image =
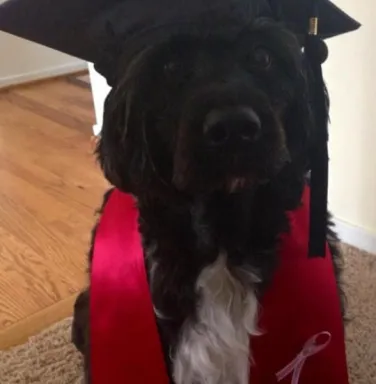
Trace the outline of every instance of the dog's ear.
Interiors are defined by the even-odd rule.
[[[130,90],[121,90],[119,86],[110,91],[105,101],[104,106],[103,124],[100,139],[97,144],[96,153],[98,160],[106,178],[111,184],[124,191],[128,192],[132,192],[131,170],[134,154],[134,149],[132,145],[132,130],[130,118],[129,94]]]
[[[151,48],[146,48],[131,60],[124,58],[119,58],[119,67],[123,69],[120,75],[116,76],[116,80],[105,101],[101,136],[96,149],[97,157],[106,178],[111,184],[125,192],[136,194],[150,175],[147,165],[147,146],[145,142],[146,119],[145,114],[145,96],[141,86],[141,79],[147,65],[146,58]]]

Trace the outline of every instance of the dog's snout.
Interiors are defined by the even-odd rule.
[[[260,134],[261,128],[261,122],[257,113],[251,107],[240,107],[221,110],[212,110],[206,117],[204,125],[204,133],[206,142],[212,146],[218,146],[223,145],[230,140],[245,142],[251,142],[257,140]]]

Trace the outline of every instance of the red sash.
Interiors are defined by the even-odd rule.
[[[266,334],[251,339],[251,349],[253,354],[254,364],[251,371],[252,383],[263,384],[349,384],[345,348],[345,339],[339,298],[330,252],[327,245],[326,257],[308,258],[309,214],[309,188],[306,188],[300,208],[290,213],[291,232],[282,237],[280,249],[281,263],[270,287],[262,301],[260,311],[260,326]]]
[[[90,302],[90,343],[91,353],[90,357],[92,384],[165,384],[169,383],[154,315],[153,307],[149,291],[140,236],[138,229],[138,212],[133,197],[115,189],[111,194],[104,209],[97,231],[94,247],[94,254],[91,275]]]
[[[281,263],[272,285],[263,299],[260,310],[260,326],[265,333],[251,339],[251,349],[254,361],[251,370],[251,384],[348,384],[343,328],[333,269],[329,255],[325,258],[307,258],[309,211],[309,189],[305,190],[302,207],[291,213],[291,233],[281,239]],[[115,189],[106,204],[96,233],[91,279],[90,325],[92,384],[165,384],[169,383],[154,315],[146,274],[140,236],[138,229],[138,212],[132,197]]]

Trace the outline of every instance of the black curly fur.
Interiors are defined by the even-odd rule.
[[[277,24],[258,19],[235,39],[227,41],[213,37],[198,40],[187,36],[175,37],[161,45],[149,47],[139,54],[124,71],[124,76],[113,88],[106,100],[102,136],[97,149],[98,157],[107,179],[116,187],[137,197],[140,214],[140,231],[142,235],[147,270],[158,266],[151,282],[151,289],[154,305],[164,316],[164,320],[157,319],[167,363],[170,368],[169,352],[176,346],[179,332],[184,321],[195,316],[197,296],[194,285],[200,271],[217,258],[221,248],[227,250],[229,267],[241,266],[246,269],[257,270],[261,278],[257,293],[260,297],[271,280],[278,263],[277,245],[280,234],[290,230],[286,212],[299,206],[309,166],[308,153],[315,134],[314,123],[310,108],[309,76],[299,44],[295,36]],[[263,133],[257,143],[249,146],[246,151],[236,147],[224,155],[206,148],[203,142],[202,130],[203,118],[213,108],[223,108],[227,106],[249,105],[261,116]],[[72,339],[84,355],[89,368],[88,309],[89,295],[88,290],[81,294],[76,304]],[[337,279],[340,296],[344,298],[341,286],[342,259],[337,239],[328,215],[328,237]],[[247,180],[245,187],[229,193],[226,182],[239,176]],[[271,63],[264,64],[257,61],[257,54],[264,54],[266,49],[271,54]],[[92,257],[92,247],[89,253],[89,263]]]

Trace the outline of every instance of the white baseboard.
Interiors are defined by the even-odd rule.
[[[46,78],[59,76],[67,74],[76,72],[87,69],[87,62],[75,62],[71,63],[53,67],[46,68],[36,71],[14,75],[6,77],[0,78],[0,89],[6,87],[34,81],[41,80]]]
[[[365,229],[358,227],[338,219],[334,219],[334,224],[335,222],[337,232],[340,238],[343,242],[353,246],[370,253],[376,254],[376,234],[370,232]]]

